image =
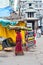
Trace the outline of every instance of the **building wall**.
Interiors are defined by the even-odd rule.
[[[36,14],[35,12],[34,16],[35,17],[39,18],[40,22],[40,23],[38,21],[38,25],[39,27],[39,23],[41,27],[43,20],[43,13],[42,15],[43,11],[43,7],[42,0],[28,0],[25,2],[26,1],[22,2],[24,1],[22,0],[21,6],[23,6],[21,8],[22,18],[25,17],[23,18],[27,18],[27,15],[24,10],[28,9],[29,8],[29,4],[26,4],[31,2],[32,3],[33,2],[32,6],[34,6],[32,7],[36,10]],[[42,20],[41,21],[41,19],[42,19]]]
[[[43,17],[42,11],[43,13],[42,1],[43,0],[33,0],[35,3],[35,7],[36,13],[36,17],[39,18],[38,25],[38,27],[40,23],[40,27],[42,24],[41,25],[42,21],[41,19],[43,18],[42,15]],[[41,22],[39,22],[39,21],[40,21]]]
[[[21,13],[21,17],[24,18],[22,17],[27,18],[27,15],[26,10],[27,10],[31,7],[31,10],[33,8],[34,10],[34,4],[32,0],[31,1],[29,0],[24,0],[26,1],[22,1],[20,2],[21,8],[20,9]],[[31,5],[32,6],[30,6],[30,5]]]
[[[16,11],[18,6],[20,6],[18,4],[18,0],[9,0],[9,5],[14,9],[12,10]]]

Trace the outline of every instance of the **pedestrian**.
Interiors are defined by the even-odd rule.
[[[22,47],[22,37],[20,31],[21,30],[16,30],[16,35],[17,33],[16,40],[16,44],[15,51],[15,55],[24,55]]]
[[[26,37],[25,35],[26,45],[26,51],[30,50],[29,49],[29,44],[28,35],[28,31],[26,31]]]
[[[28,44],[28,37],[26,40],[26,51],[28,51],[29,47],[28,46],[29,42]]]
[[[38,38],[41,37],[41,29],[39,27],[37,30],[37,36]]]

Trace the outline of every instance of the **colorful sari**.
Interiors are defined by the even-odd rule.
[[[16,41],[15,53],[15,55],[23,55],[22,43],[22,38],[20,32],[17,32]]]

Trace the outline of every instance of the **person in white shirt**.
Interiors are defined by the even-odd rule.
[[[41,37],[41,29],[39,27],[37,30],[37,37]]]

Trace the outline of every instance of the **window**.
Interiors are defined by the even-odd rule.
[[[32,17],[34,17],[34,13],[32,13]]]
[[[35,6],[36,7],[38,7],[37,3]]]
[[[28,16],[29,18],[30,16],[29,12],[28,14],[27,12]]]
[[[29,7],[30,6],[33,4],[29,3]]]
[[[32,16],[30,11],[30,18]]]
[[[34,17],[34,13],[33,12],[29,12],[28,15],[28,17]]]
[[[41,5],[40,6],[41,8]]]

